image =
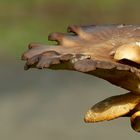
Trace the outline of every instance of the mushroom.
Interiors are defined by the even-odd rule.
[[[72,70],[99,77],[117,86],[121,87],[130,91],[131,92],[121,95],[113,96],[102,101],[93,106],[85,115],[85,122],[97,122],[101,121],[110,120],[120,117],[130,117],[132,127],[135,131],[140,132],[140,68],[140,54],[140,26],[124,25],[113,25],[97,26],[93,25],[87,26],[77,26],[73,25],[73,26],[68,27],[68,34],[58,33],[54,33],[49,35],[49,40],[56,41],[59,43],[56,45],[44,45],[36,43],[31,43],[28,48],[30,49],[22,55],[22,59],[26,61],[25,68],[26,70],[32,68],[44,69],[47,68],[55,70],[63,69],[64,70]],[[129,62],[123,60],[128,60]]]
[[[116,51],[114,57],[114,59],[119,60],[123,60],[124,59],[132,61],[137,63],[140,64],[140,42],[132,42],[134,43],[126,44],[125,44],[119,47]]]
[[[140,111],[138,111],[134,113],[131,117],[131,125],[134,130],[138,132],[140,132]]]

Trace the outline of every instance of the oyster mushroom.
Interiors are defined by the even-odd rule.
[[[42,69],[47,68],[56,70],[60,69],[77,71],[88,74],[96,76],[105,80],[117,86],[119,86],[130,91],[129,93],[108,98],[98,103],[91,108],[87,113],[85,117],[85,122],[97,122],[101,121],[110,120],[120,117],[130,117],[131,125],[133,129],[139,132],[140,130],[140,110],[139,106],[140,102],[140,56],[140,26],[124,25],[115,25],[97,26],[93,25],[87,26],[77,26],[73,25],[73,26],[68,27],[68,33],[54,33],[49,35],[49,40],[56,41],[58,42],[58,45],[44,45],[36,43],[31,43],[28,48],[30,49],[22,55],[22,59],[26,61],[25,69],[35,68]],[[129,61],[120,61],[125,59]]]

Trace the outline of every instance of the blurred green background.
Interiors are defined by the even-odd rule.
[[[17,0],[0,0],[0,62],[1,66],[0,71],[0,120],[0,139],[5,140],[39,140],[84,140],[97,139],[112,140],[125,139],[130,140],[135,139],[139,139],[139,134],[131,130],[129,118],[122,118],[109,122],[105,122],[94,124],[85,124],[83,121],[84,113],[95,103],[109,96],[119,94],[127,92],[126,91],[110,84],[109,83],[95,77],[74,72],[43,70],[34,70],[24,71],[23,68],[24,63],[20,59],[22,53],[27,49],[27,45],[31,42],[39,42],[49,44],[51,43],[47,41],[47,37],[50,32],[66,32],[67,25],[75,24],[79,25],[92,24],[117,24],[121,23],[132,24],[139,24],[140,20],[139,16],[140,10],[139,6],[140,2],[139,0],[73,0],[75,1],[67,0],[23,0],[25,1]]]

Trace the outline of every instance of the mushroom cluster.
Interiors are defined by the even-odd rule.
[[[140,26],[126,25],[111,25],[97,26],[93,25],[87,26],[77,26],[73,25],[68,27],[68,33],[53,33],[49,35],[49,40],[58,42],[56,45],[48,45],[48,46],[37,43],[32,43],[28,46],[29,50],[23,54],[22,59],[26,61],[25,69],[34,68],[42,69],[47,68],[57,70],[72,70],[77,71],[95,76],[106,80],[115,85],[123,88],[129,90],[129,93],[108,98],[96,104],[86,113],[85,118],[85,122],[97,122],[101,121],[110,120],[120,117],[130,117],[131,125],[135,131],[140,132],[140,64]]]

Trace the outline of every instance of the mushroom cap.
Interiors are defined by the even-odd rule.
[[[85,122],[90,123],[98,122],[108,120],[108,121],[122,116],[127,116],[130,112],[136,108],[136,107],[140,102],[140,96],[135,94],[128,93],[126,94],[114,96],[107,98],[104,100],[96,104],[86,113],[85,118],[84,117]],[[136,126],[136,124],[134,124],[138,121],[134,120],[137,118],[135,117],[139,117],[139,121],[140,119],[140,110],[135,116],[134,114],[131,120],[131,125],[132,123],[134,127],[133,130]],[[140,127],[139,125],[139,129],[140,131]]]
[[[132,43],[123,45],[118,48],[115,53],[114,58],[116,60],[123,60],[124,59],[132,61],[137,63],[140,64],[140,42],[134,42]]]
[[[26,61],[25,69],[34,68],[42,69],[46,68],[55,69],[61,69],[78,71],[84,73],[93,75],[106,80],[115,85],[119,86],[135,93],[140,94],[140,64],[139,66],[140,61],[139,57],[140,51],[140,26],[124,25],[116,25],[94,26],[96,25],[88,26],[77,26],[73,25],[73,26],[68,27],[68,32],[72,33],[53,33],[49,35],[49,40],[57,41],[58,45],[45,45],[34,43],[29,44],[29,50],[23,54],[22,59]],[[115,61],[117,60],[121,60],[126,59],[136,62],[137,63],[121,63],[121,61]],[[115,56],[113,55],[116,50]]]
[[[130,120],[131,120],[131,125],[134,130],[138,132],[140,132],[140,111],[136,111],[138,112],[135,112],[132,116]]]

